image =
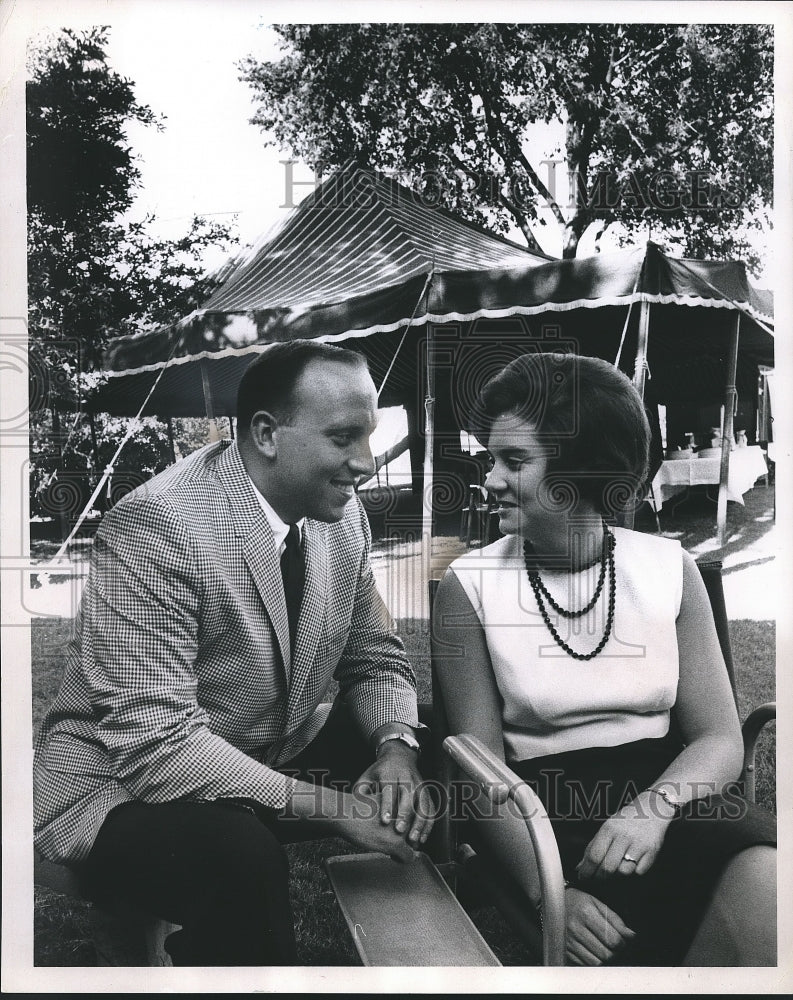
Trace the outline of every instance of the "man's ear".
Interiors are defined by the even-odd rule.
[[[276,448],[275,435],[278,425],[277,418],[268,411],[261,410],[255,412],[251,420],[250,428],[251,439],[258,451],[266,457],[272,459],[276,457]]]

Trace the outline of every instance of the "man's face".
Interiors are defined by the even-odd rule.
[[[305,368],[296,385],[293,395],[293,415],[289,423],[279,423],[273,433],[275,459],[270,484],[273,489],[270,501],[284,521],[293,522],[304,516],[326,522],[336,522],[342,519],[346,506],[353,497],[357,483],[373,474],[375,465],[368,442],[377,422],[377,397],[374,383],[365,368],[336,362],[312,361]]]

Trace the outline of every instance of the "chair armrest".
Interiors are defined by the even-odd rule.
[[[744,794],[747,800],[753,803],[755,802],[755,757],[757,740],[763,728],[770,722],[776,719],[776,702],[769,702],[759,706],[751,712],[742,725],[742,730],[744,746],[744,757],[743,772]]]
[[[565,885],[559,851],[550,821],[541,801],[528,785],[476,738],[468,734],[446,737],[443,745],[447,752],[463,771],[477,781],[482,791],[497,805],[512,799],[526,825],[534,851],[539,876],[542,907],[543,944],[543,965],[564,966],[566,945]]]

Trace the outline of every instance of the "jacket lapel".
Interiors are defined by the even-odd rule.
[[[288,619],[279,564],[276,554],[272,531],[254,491],[235,442],[228,446],[218,459],[217,472],[228,498],[231,517],[235,532],[241,540],[243,557],[247,565],[274,629],[284,664],[288,674],[291,657]]]

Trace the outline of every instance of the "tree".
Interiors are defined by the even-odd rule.
[[[259,102],[253,122],[319,172],[352,160],[399,175],[426,197],[502,232],[518,227],[533,248],[544,205],[562,231],[563,256],[574,257],[582,234],[593,225],[601,234],[619,222],[627,234],[651,224],[687,251],[715,256],[742,253],[752,259],[745,229],[763,225],[772,199],[773,69],[772,29],[764,25],[542,24],[379,24],[275,25],[286,53],[280,61],[260,63],[249,57],[239,67]],[[564,125],[564,161],[570,178],[571,200],[532,148],[532,128],[557,121]]]
[[[33,343],[71,345],[58,356],[74,371],[96,367],[109,338],[137,328],[160,324],[187,313],[204,299],[213,285],[204,275],[199,256],[204,248],[230,240],[229,228],[195,218],[186,234],[178,240],[165,240],[152,234],[153,217],[132,223],[125,219],[141,177],[124,130],[131,121],[162,127],[151,109],[136,102],[132,83],[111,70],[106,58],[107,29],[99,27],[80,33],[66,29],[30,51],[26,95],[27,108],[29,327]]]
[[[138,329],[163,324],[184,316],[206,298],[214,284],[201,265],[201,252],[208,247],[231,242],[228,227],[195,218],[183,237],[170,241],[154,234],[153,217],[131,222],[127,217],[142,176],[125,133],[130,122],[162,128],[152,109],[136,102],[133,85],[109,67],[106,52],[108,28],[96,27],[81,33],[66,29],[36,44],[29,53],[26,95],[27,147],[28,243],[32,510],[37,513],[79,514],[92,477],[101,474],[113,437],[120,438],[117,422],[107,421],[107,441],[97,443],[94,422],[89,431],[81,422],[81,376],[99,366],[109,338]],[[138,482],[166,461],[168,444],[163,426],[146,420],[123,461]]]

